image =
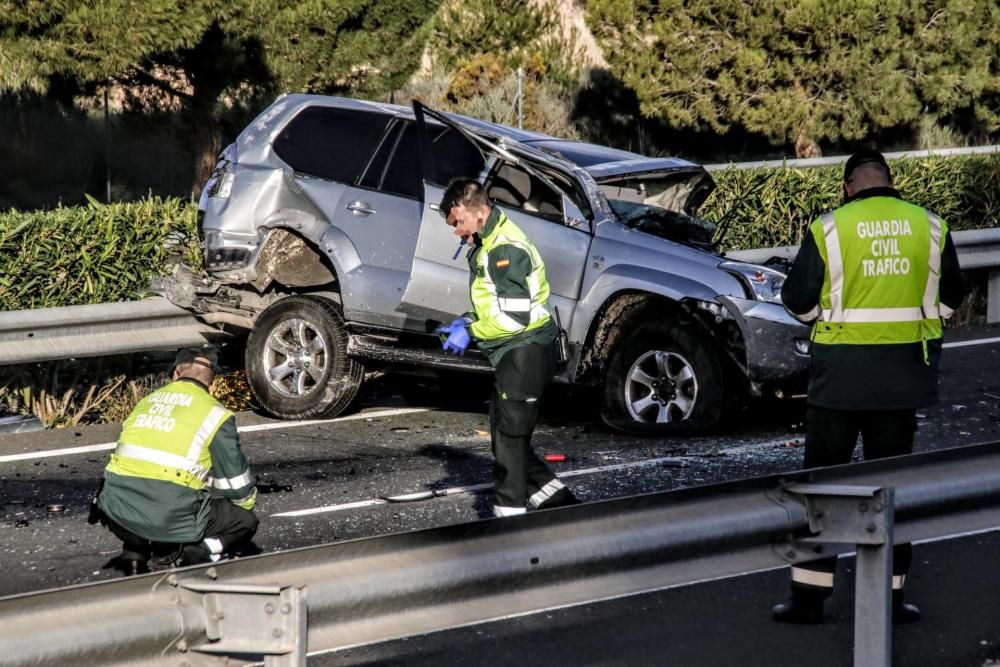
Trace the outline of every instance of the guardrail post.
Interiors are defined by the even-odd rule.
[[[783,490],[802,497],[806,507],[811,535],[797,539],[801,543],[848,543],[857,545],[857,564],[854,635],[854,663],[856,667],[890,666],[891,662],[891,594],[894,505],[894,489],[864,486],[793,484]]]
[[[891,588],[893,548],[894,488],[882,489],[874,498],[872,507],[867,509],[872,520],[864,527],[874,537],[882,537],[882,544],[858,544],[856,562],[855,631],[855,665],[891,665]]]
[[[204,641],[192,642],[182,638],[183,645],[174,647],[184,652],[189,651],[218,656],[263,656],[265,667],[305,667],[307,643],[307,612],[305,587],[259,584],[232,584],[186,580],[178,583],[192,604],[200,607],[204,624]]]
[[[987,302],[987,316],[986,320],[988,324],[1000,322],[1000,270],[996,269],[990,269],[988,279]]]

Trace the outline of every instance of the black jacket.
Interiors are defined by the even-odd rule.
[[[838,345],[812,344],[808,404],[830,409],[849,410],[873,410],[910,409],[929,405],[937,401],[937,370],[941,352],[941,339],[928,341],[928,362],[924,360],[922,343],[886,345]],[[807,313],[818,305],[826,271],[826,267],[810,229],[806,235],[782,290],[782,302],[791,313]],[[954,310],[962,303],[965,293],[956,251],[950,233],[944,239],[939,287],[939,301]],[[871,188],[858,193],[848,201],[855,201],[871,197],[901,197],[893,188]]]

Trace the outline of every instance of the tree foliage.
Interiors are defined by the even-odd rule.
[[[111,85],[129,107],[151,110],[174,109],[184,114],[195,135],[200,172],[194,177],[199,186],[220,146],[220,124],[233,115],[242,118],[279,90],[376,96],[400,85],[416,67],[438,0],[250,0],[244,4],[225,0],[145,0],[0,0],[0,91],[29,89],[67,96],[92,95],[101,87]]]
[[[992,0],[909,1],[905,0],[766,0],[750,3],[737,0],[593,0],[588,3],[588,23],[605,52],[613,73],[637,92],[644,116],[663,119],[675,127],[724,132],[734,126],[766,136],[775,143],[795,143],[799,156],[816,151],[818,141],[856,141],[873,136],[881,130],[915,123],[922,113],[930,113],[946,122],[963,122],[989,132],[1000,128],[1000,40],[994,27],[1000,22],[1000,7]]]
[[[505,68],[516,70],[520,66],[541,67],[546,78],[563,87],[571,86],[577,79],[583,59],[583,52],[575,31],[564,33],[559,12],[559,0],[543,0],[537,3],[530,0],[494,0],[490,2],[474,3],[451,0],[443,4],[433,25],[430,43],[438,67],[450,72],[460,69],[465,63],[485,54],[500,61]]]

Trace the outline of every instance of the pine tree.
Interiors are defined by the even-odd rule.
[[[278,91],[291,91],[376,96],[399,86],[418,65],[429,22],[440,0],[186,0],[143,0],[0,0],[0,91],[28,89],[71,96],[96,94],[104,85],[120,88],[129,107],[154,110],[180,109],[194,137],[196,159],[194,185],[201,187],[221,145],[221,125],[234,111],[258,108]]]
[[[948,0],[944,2],[893,0],[762,0],[750,3],[738,0],[592,0],[588,4],[588,23],[604,50],[614,75],[637,92],[643,115],[664,120],[674,127],[724,132],[733,126],[766,136],[776,144],[794,144],[798,155],[818,152],[817,141],[860,140],[886,129],[913,124],[924,112],[948,120],[972,121],[990,132],[1000,128],[996,104],[1000,90],[1000,43],[994,27],[1000,22],[1000,9],[994,0]]]

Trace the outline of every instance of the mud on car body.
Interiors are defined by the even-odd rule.
[[[265,410],[284,419],[334,415],[346,408],[357,392],[366,368],[416,366],[445,371],[490,372],[486,359],[474,352],[458,358],[443,354],[433,330],[468,308],[468,266],[437,207],[446,184],[456,176],[474,176],[484,183],[492,199],[534,241],[546,263],[551,299],[567,335],[569,355],[556,380],[599,388],[604,421],[627,430],[659,433],[715,427],[742,396],[785,392],[802,383],[807,365],[807,328],[788,316],[778,300],[784,274],[768,267],[729,260],[714,249],[715,225],[696,216],[715,183],[701,166],[679,159],[657,158],[553,137],[435,111],[416,103],[413,108],[327,96],[285,95],[273,103],[223,151],[200,200],[206,272],[200,276],[182,268],[159,286],[165,296],[218,326],[247,332],[246,367],[251,389]]]

